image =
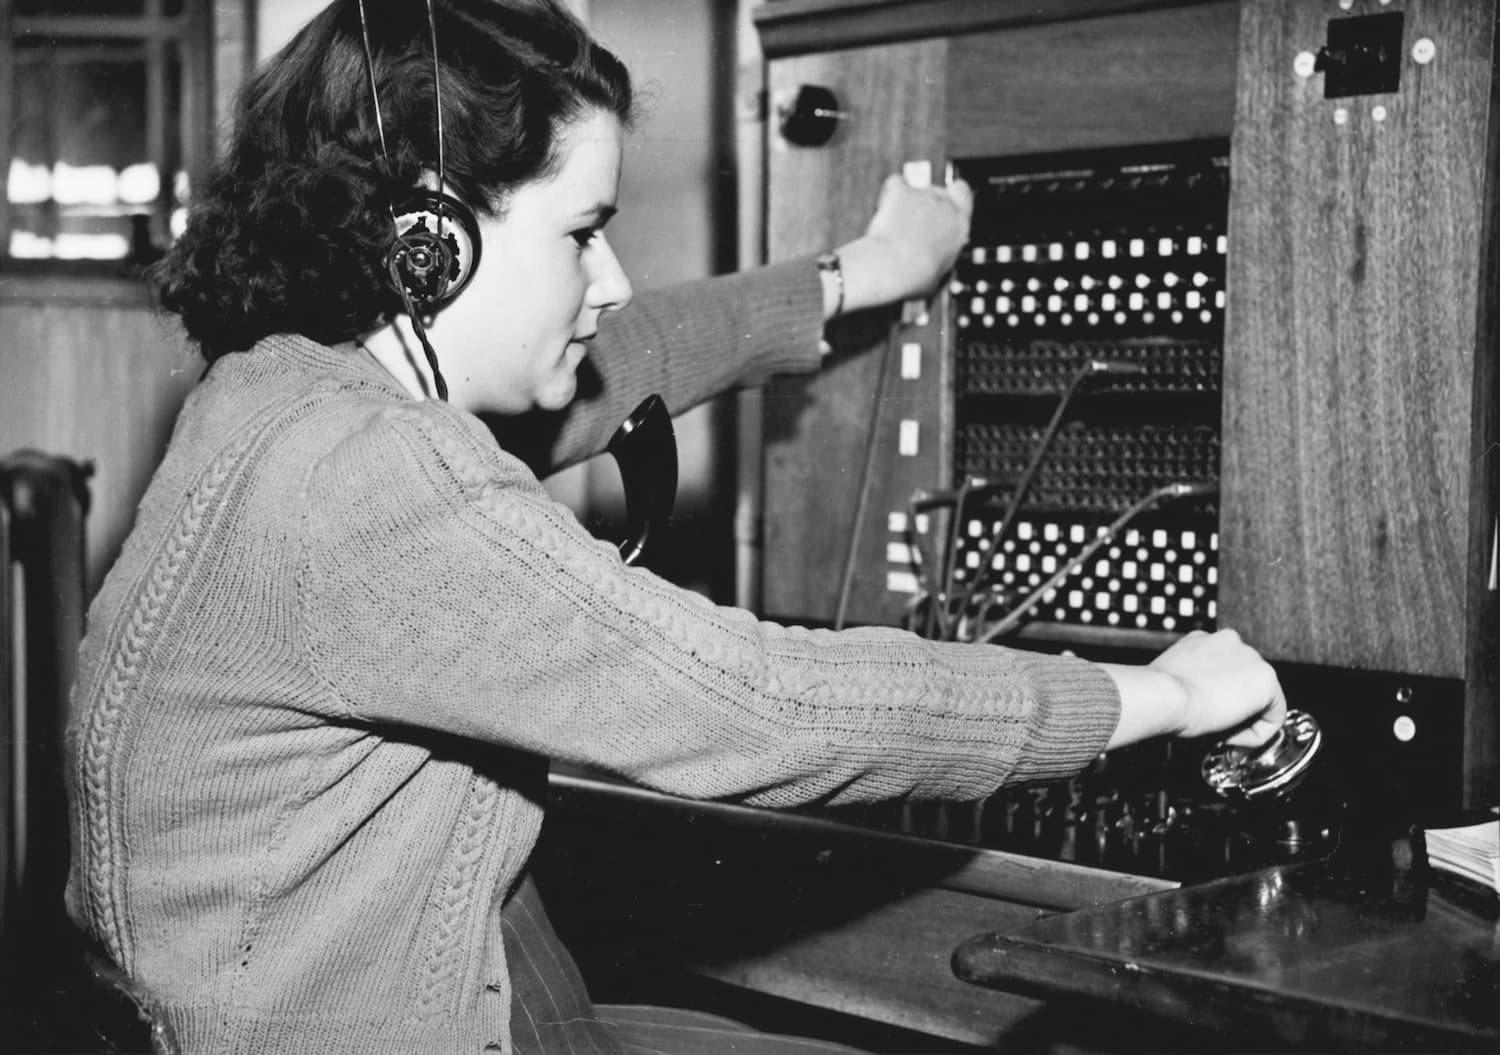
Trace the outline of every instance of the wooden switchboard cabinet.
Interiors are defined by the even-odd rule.
[[[1229,173],[1212,623],[1236,628],[1277,662],[1390,676],[1368,710],[1386,738],[1423,733],[1427,687],[1460,700],[1462,792],[1469,805],[1494,801],[1497,752],[1495,614],[1500,536],[1494,503],[1495,373],[1494,369],[1495,9],[1490,0],[1253,0],[1180,3],[1072,0],[1019,5],[978,0],[767,0],[755,14],[768,64],[767,245],[772,260],[824,249],[858,234],[882,177],[916,160],[940,178],[951,163],[1209,141],[1227,143]],[[817,623],[900,623],[917,599],[901,534],[913,494],[956,487],[963,477],[955,364],[963,306],[945,291],[925,311],[847,319],[832,328],[836,357],[815,377],[778,380],[765,395],[763,610],[771,618]],[[803,85],[829,88],[839,102],[831,139],[820,145],[796,145],[776,125]],[[1124,625],[1062,626],[1054,643],[1157,648],[1173,634],[1135,632]],[[1368,83],[1339,65],[1355,50],[1378,51],[1384,68]],[[1360,35],[1372,26],[1387,35],[1366,49]]]

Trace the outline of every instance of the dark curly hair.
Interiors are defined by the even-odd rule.
[[[438,162],[433,69],[426,0],[364,0],[387,153],[381,151],[357,0],[335,0],[248,81],[241,95],[229,147],[193,202],[185,232],[148,276],[160,305],[178,316],[209,362],[275,333],[297,333],[328,344],[355,339],[403,310],[383,262],[394,237],[392,210]],[[444,178],[479,215],[499,216],[512,189],[555,172],[560,130],[596,108],[631,123],[632,91],[628,72],[555,0],[432,0],[440,51]]]

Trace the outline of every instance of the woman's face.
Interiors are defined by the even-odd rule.
[[[565,129],[559,144],[560,165],[553,176],[514,190],[501,219],[479,220],[484,249],[471,285],[428,327],[454,406],[475,413],[515,414],[539,407],[555,411],[569,404],[576,391],[576,373],[603,312],[625,306],[633,290],[602,230],[616,208],[621,167],[622,128],[614,114],[595,110]]]

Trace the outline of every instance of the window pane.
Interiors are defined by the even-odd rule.
[[[71,15],[140,15],[146,12],[146,0],[14,0],[14,13],[21,16],[62,14]]]
[[[154,12],[150,9],[149,0],[14,0],[14,13],[21,16],[46,15],[139,15],[157,13],[168,16],[181,14],[185,0],[158,0],[158,10]]]
[[[16,43],[11,150],[7,186],[10,209],[9,251],[11,256],[104,259],[150,256],[148,242],[160,246],[166,242],[165,211],[180,162],[180,74],[175,44],[160,44],[153,61],[151,47],[141,42],[77,40],[57,45],[24,39]],[[150,114],[152,100],[157,100],[158,114]]]

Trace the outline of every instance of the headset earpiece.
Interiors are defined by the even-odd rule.
[[[438,399],[446,401],[449,392],[438,363],[436,352],[427,336],[425,321],[461,292],[475,274],[481,248],[479,228],[473,212],[460,201],[440,191],[414,190],[407,199],[391,210],[396,234],[384,262],[391,286],[400,295],[432,373],[433,389]],[[426,0],[431,48],[437,155],[436,179],[438,188],[444,187],[443,128],[437,34],[432,0]],[[364,0],[358,0],[361,36],[382,158],[389,159]]]
[[[394,213],[396,236],[387,259],[391,280],[421,315],[430,315],[459,294],[474,276],[481,250],[481,240],[476,218],[469,207],[452,196],[428,190],[418,190],[397,206]]]

